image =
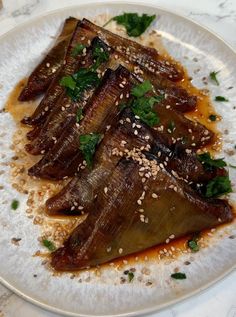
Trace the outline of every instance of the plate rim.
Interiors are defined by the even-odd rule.
[[[104,0],[100,2],[95,2],[92,0],[88,0],[88,2],[75,5],[66,6],[43,13],[37,16],[32,17],[26,21],[19,24],[1,35],[0,36],[0,42],[17,31],[21,30],[28,27],[33,23],[38,23],[43,19],[62,12],[65,10],[71,10],[90,6],[88,5],[93,5],[97,7],[101,7],[105,5],[114,6],[123,4],[128,5],[134,5],[139,7],[159,9],[163,12],[168,13],[188,22],[190,22],[207,33],[214,37],[223,44],[236,56],[236,49],[213,30],[188,17],[168,8],[150,3],[145,3],[144,1],[120,0]],[[236,271],[236,263],[232,267],[225,271],[216,278],[203,286],[187,294],[172,300],[167,303],[160,304],[151,306],[150,308],[146,308],[136,311],[132,311],[124,313],[106,315],[106,317],[118,316],[117,317],[137,316],[155,313],[181,302],[185,302],[190,298],[196,295],[201,295],[211,287],[226,279],[231,274]],[[6,280],[0,276],[0,283],[6,287],[18,296],[26,301],[50,312],[56,313],[61,315],[75,317],[91,317],[91,314],[86,314],[76,313],[54,307],[39,301],[19,290]],[[102,315],[93,315],[96,316],[104,316]]]

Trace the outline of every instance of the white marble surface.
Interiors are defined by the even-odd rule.
[[[154,3],[188,17],[210,28],[223,38],[236,49],[236,0],[200,0],[196,1],[190,0],[146,0],[145,3]],[[236,272],[234,271],[222,281],[197,296],[189,299],[161,312],[151,315],[157,317],[236,317]],[[0,12],[0,35],[1,35],[23,22],[34,17],[56,9],[89,1],[78,0],[3,0],[3,8]],[[8,290],[4,287],[0,285],[0,317],[56,317],[56,315],[45,311],[28,303]],[[101,2],[95,0],[92,2]]]

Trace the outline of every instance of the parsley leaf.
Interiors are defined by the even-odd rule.
[[[11,204],[11,209],[16,210],[19,206],[19,201],[14,199]]]
[[[132,105],[132,109],[133,113],[139,117],[141,121],[152,127],[153,126],[157,125],[159,122],[160,121],[158,116],[157,113],[152,110],[154,103],[158,102],[161,100],[159,98],[151,97],[142,97],[135,100],[134,101]]]
[[[92,57],[96,60],[95,61],[94,65],[90,68],[94,71],[103,63],[107,61],[108,61],[109,57],[109,53],[103,48],[101,44],[97,43],[93,49],[92,53]]]
[[[153,107],[155,103],[158,103],[164,99],[164,95],[157,96],[145,97],[144,95],[148,92],[152,90],[152,86],[150,82],[151,81],[144,81],[143,83],[139,84],[132,88],[131,93],[135,98],[131,106],[133,113],[139,117],[143,122],[150,126],[154,126],[159,123],[159,118],[156,112],[153,111]]]
[[[109,22],[114,21],[115,21],[119,24],[124,26],[128,35],[133,37],[137,37],[144,33],[156,17],[156,15],[152,15],[152,16],[146,14],[142,14],[142,16],[140,16],[136,13],[124,13],[124,14],[117,16],[114,17],[107,22],[104,26],[106,26]]]
[[[128,279],[130,283],[134,278],[134,273],[129,271],[128,274]]]
[[[100,82],[100,80],[97,73],[88,69],[82,68],[80,69],[79,69],[77,73],[76,73],[71,76],[66,76],[61,79],[60,84],[61,85],[65,87],[66,87],[67,94],[70,96],[73,101],[77,101],[81,96],[84,91],[89,88],[98,86]]]
[[[206,185],[206,189],[205,196],[209,198],[210,197],[216,197],[232,192],[231,181],[230,183],[229,176],[217,176],[214,178]]]
[[[45,238],[42,242],[45,247],[50,251],[52,252],[56,250],[56,248],[53,242],[50,241],[46,239]]]
[[[195,252],[199,251],[199,247],[198,242],[199,238],[199,234],[194,234],[191,239],[189,239],[187,243],[189,248],[194,252]]]
[[[223,96],[216,96],[215,99],[215,101],[222,102],[228,102],[229,100]]]
[[[131,94],[134,96],[138,98],[143,96],[148,92],[152,90],[152,85],[150,81],[148,80],[146,80],[140,84],[137,85],[131,89]]]
[[[177,273],[170,274],[172,275],[170,276],[174,279],[178,279],[183,280],[181,279],[186,279],[186,274],[184,273],[179,272]]]
[[[212,81],[214,81],[219,87],[220,84],[217,78],[217,74],[221,71],[214,72],[216,71],[214,71],[210,73],[210,77]]]
[[[107,51],[103,48],[101,44],[97,43],[93,48],[92,55],[95,61],[91,67],[87,68],[81,68],[74,74],[70,76],[63,76],[60,82],[60,85],[66,87],[66,91],[73,101],[77,101],[85,90],[92,87],[96,87],[100,84],[100,79],[96,71],[98,67],[109,59],[109,55]]]
[[[60,85],[70,89],[70,90],[74,90],[76,86],[76,82],[73,78],[72,76],[66,76],[62,77],[62,78],[60,82]]]
[[[80,142],[80,146],[79,148],[82,152],[85,160],[87,164],[91,169],[92,165],[92,159],[96,149],[97,144],[101,141],[101,134],[94,133],[90,133],[90,134],[81,135],[79,138]]]
[[[208,117],[210,121],[216,121],[217,117],[218,116],[212,114]]]
[[[86,48],[86,46],[80,43],[78,43],[73,49],[71,54],[73,57],[77,57],[76,56],[81,54],[84,48]]]
[[[202,154],[201,154],[197,156],[198,160],[203,164],[206,169],[218,168],[222,168],[228,165],[226,163],[222,158],[216,159],[212,159],[209,152],[207,152]]]
[[[78,108],[76,115],[76,121],[78,124],[83,117],[83,112],[82,108]]]
[[[125,269],[124,274],[128,276],[128,281],[131,282],[132,282],[132,281],[134,278],[134,273],[130,270],[126,270]]]

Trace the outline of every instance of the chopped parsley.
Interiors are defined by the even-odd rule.
[[[128,281],[131,282],[132,282],[132,281],[134,278],[134,274],[131,270],[127,270],[123,272],[125,273],[124,274],[128,276]]]
[[[104,26],[105,26],[112,21],[116,21],[119,25],[123,25],[125,28],[128,35],[133,37],[137,37],[144,33],[156,17],[156,15],[151,15],[143,14],[140,16],[136,13],[124,13],[124,14],[116,16],[109,20]]]
[[[56,248],[53,242],[50,241],[46,239],[45,238],[42,242],[42,243],[48,250],[52,252],[56,250]]]
[[[210,73],[210,77],[212,81],[214,81],[219,87],[220,84],[217,78],[217,74],[221,71],[214,72],[216,71],[214,71]]]
[[[171,274],[171,277],[174,279],[180,279],[178,280],[186,279],[186,274],[184,273],[179,272]]]
[[[66,76],[62,77],[62,78],[60,82],[60,85],[65,87],[71,90],[74,90],[76,86],[76,82],[73,77],[74,76]]]
[[[160,121],[159,117],[158,117],[157,113],[152,110],[153,106],[155,103],[160,101],[160,99],[155,97],[143,97],[135,99],[132,105],[132,109],[133,113],[139,117],[141,121],[142,121],[151,127],[157,125]]]
[[[199,238],[199,234],[194,234],[196,235],[193,235],[191,239],[189,239],[187,243],[189,248],[194,252],[195,252],[199,251],[199,247],[198,242]]]
[[[215,101],[222,102],[228,102],[229,100],[223,96],[216,96],[215,99]]]
[[[11,209],[16,210],[19,206],[19,201],[14,199],[11,204]]]
[[[83,117],[83,112],[82,108],[78,108],[76,115],[76,121],[78,124]]]
[[[214,122],[215,120],[216,122],[217,116],[212,114],[208,117],[209,119],[209,120]]]
[[[97,144],[101,141],[101,134],[94,133],[90,133],[90,134],[81,135],[79,138],[80,142],[80,146],[79,148],[82,152],[85,160],[89,168],[90,167],[91,169],[92,165],[92,159],[96,149]]]
[[[86,46],[80,43],[78,43],[73,49],[71,54],[73,57],[77,57],[76,56],[81,54]]]
[[[210,181],[209,181],[207,185],[206,184],[205,196],[209,198],[212,197],[216,197],[232,192],[231,182],[230,182],[228,174],[227,176],[217,176]]]
[[[159,118],[156,112],[153,111],[153,107],[155,103],[158,103],[164,99],[163,95],[158,96],[154,96],[148,97],[144,96],[146,93],[152,90],[152,86],[150,82],[148,81],[144,81],[143,83],[139,84],[132,88],[131,93],[135,98],[131,106],[133,113],[139,117],[141,121],[152,127],[153,126],[157,125],[159,122]]]
[[[84,91],[89,88],[98,86],[100,82],[100,80],[97,73],[89,69],[88,69],[83,68],[79,69],[77,73],[76,73],[71,76],[66,76],[61,79],[60,84],[66,88],[66,91],[73,101],[77,101],[81,96]]]
[[[148,80],[147,80],[143,82],[142,83],[137,85],[131,89],[131,94],[136,97],[138,98],[143,96],[148,92],[152,90],[152,85],[150,81]]]
[[[95,60],[95,62],[91,68],[94,71],[103,63],[107,61],[108,61],[109,57],[109,53],[103,48],[101,44],[97,43],[93,49],[92,51],[92,55]]]
[[[128,275],[128,279],[130,283],[134,278],[134,273],[133,272],[129,272]]]
[[[220,168],[222,168],[228,165],[226,163],[223,159],[223,158],[216,159],[212,159],[209,152],[208,152],[201,154],[197,156],[198,160],[204,165],[205,169]]]
[[[60,82],[60,85],[65,87],[67,93],[73,101],[77,101],[81,96],[84,91],[89,88],[96,87],[100,84],[100,79],[96,71],[98,67],[109,59],[109,55],[107,51],[98,43],[93,47],[92,55],[94,59],[94,63],[91,67],[87,68],[81,68],[74,74],[70,76],[63,76]]]

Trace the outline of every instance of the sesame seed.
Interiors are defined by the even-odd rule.
[[[106,186],[104,189],[104,193],[106,194],[108,190],[108,188]]]
[[[154,199],[158,198],[158,195],[156,193],[152,193],[152,198],[154,198]]]
[[[120,253],[118,254],[122,254],[123,250],[122,248],[119,248],[118,252]]]

